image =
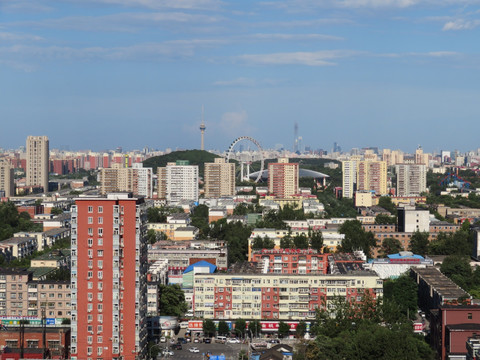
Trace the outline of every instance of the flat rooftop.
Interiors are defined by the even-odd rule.
[[[413,268],[410,270],[419,275],[429,286],[433,288],[445,299],[451,299],[455,300],[459,298],[467,296],[467,297],[471,296],[469,294],[458,286],[451,280],[443,274],[435,267],[429,267],[425,268]]]

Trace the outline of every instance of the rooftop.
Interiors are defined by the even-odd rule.
[[[425,268],[412,268],[411,270],[419,275],[425,282],[436,290],[444,299],[449,300],[447,299],[457,300],[457,299],[465,296],[469,297],[468,293],[459,287],[452,281],[447,277],[440,272],[437,268],[433,267],[429,267]]]

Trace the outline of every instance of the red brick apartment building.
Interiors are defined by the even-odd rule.
[[[312,249],[264,249],[253,251],[252,256],[252,261],[257,263],[259,268],[266,270],[267,273],[306,274],[314,273],[321,274],[326,274],[328,267],[327,254],[322,254]]]
[[[72,207],[72,271],[71,360],[91,360],[96,359],[122,360],[146,359],[146,283],[147,261],[145,204],[143,198],[133,198],[130,193],[110,193],[106,197],[88,198],[80,198],[76,200],[76,205]]]

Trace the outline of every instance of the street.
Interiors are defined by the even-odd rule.
[[[203,354],[209,352],[213,355],[225,355],[226,360],[236,360],[241,350],[247,350],[247,344],[221,344],[212,342],[211,344],[197,343],[192,343],[182,344],[183,348],[182,350],[173,350],[174,355],[168,358],[183,360],[181,359],[204,359]],[[193,347],[197,347],[200,351],[197,353],[193,353],[188,350]],[[158,359],[164,359],[159,356]]]

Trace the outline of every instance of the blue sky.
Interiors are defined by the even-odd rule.
[[[266,148],[281,144],[291,149],[293,145],[293,128],[296,121],[305,145],[331,150],[334,140],[343,148],[374,146],[413,151],[419,143],[428,151],[477,149],[480,112],[480,0],[289,0],[285,1],[157,0],[0,0],[0,148],[14,148],[24,144],[27,135],[49,135],[51,147],[101,150],[121,146],[125,149],[158,148],[200,148],[201,106],[205,106],[206,148],[224,150],[237,136],[252,135]]]

